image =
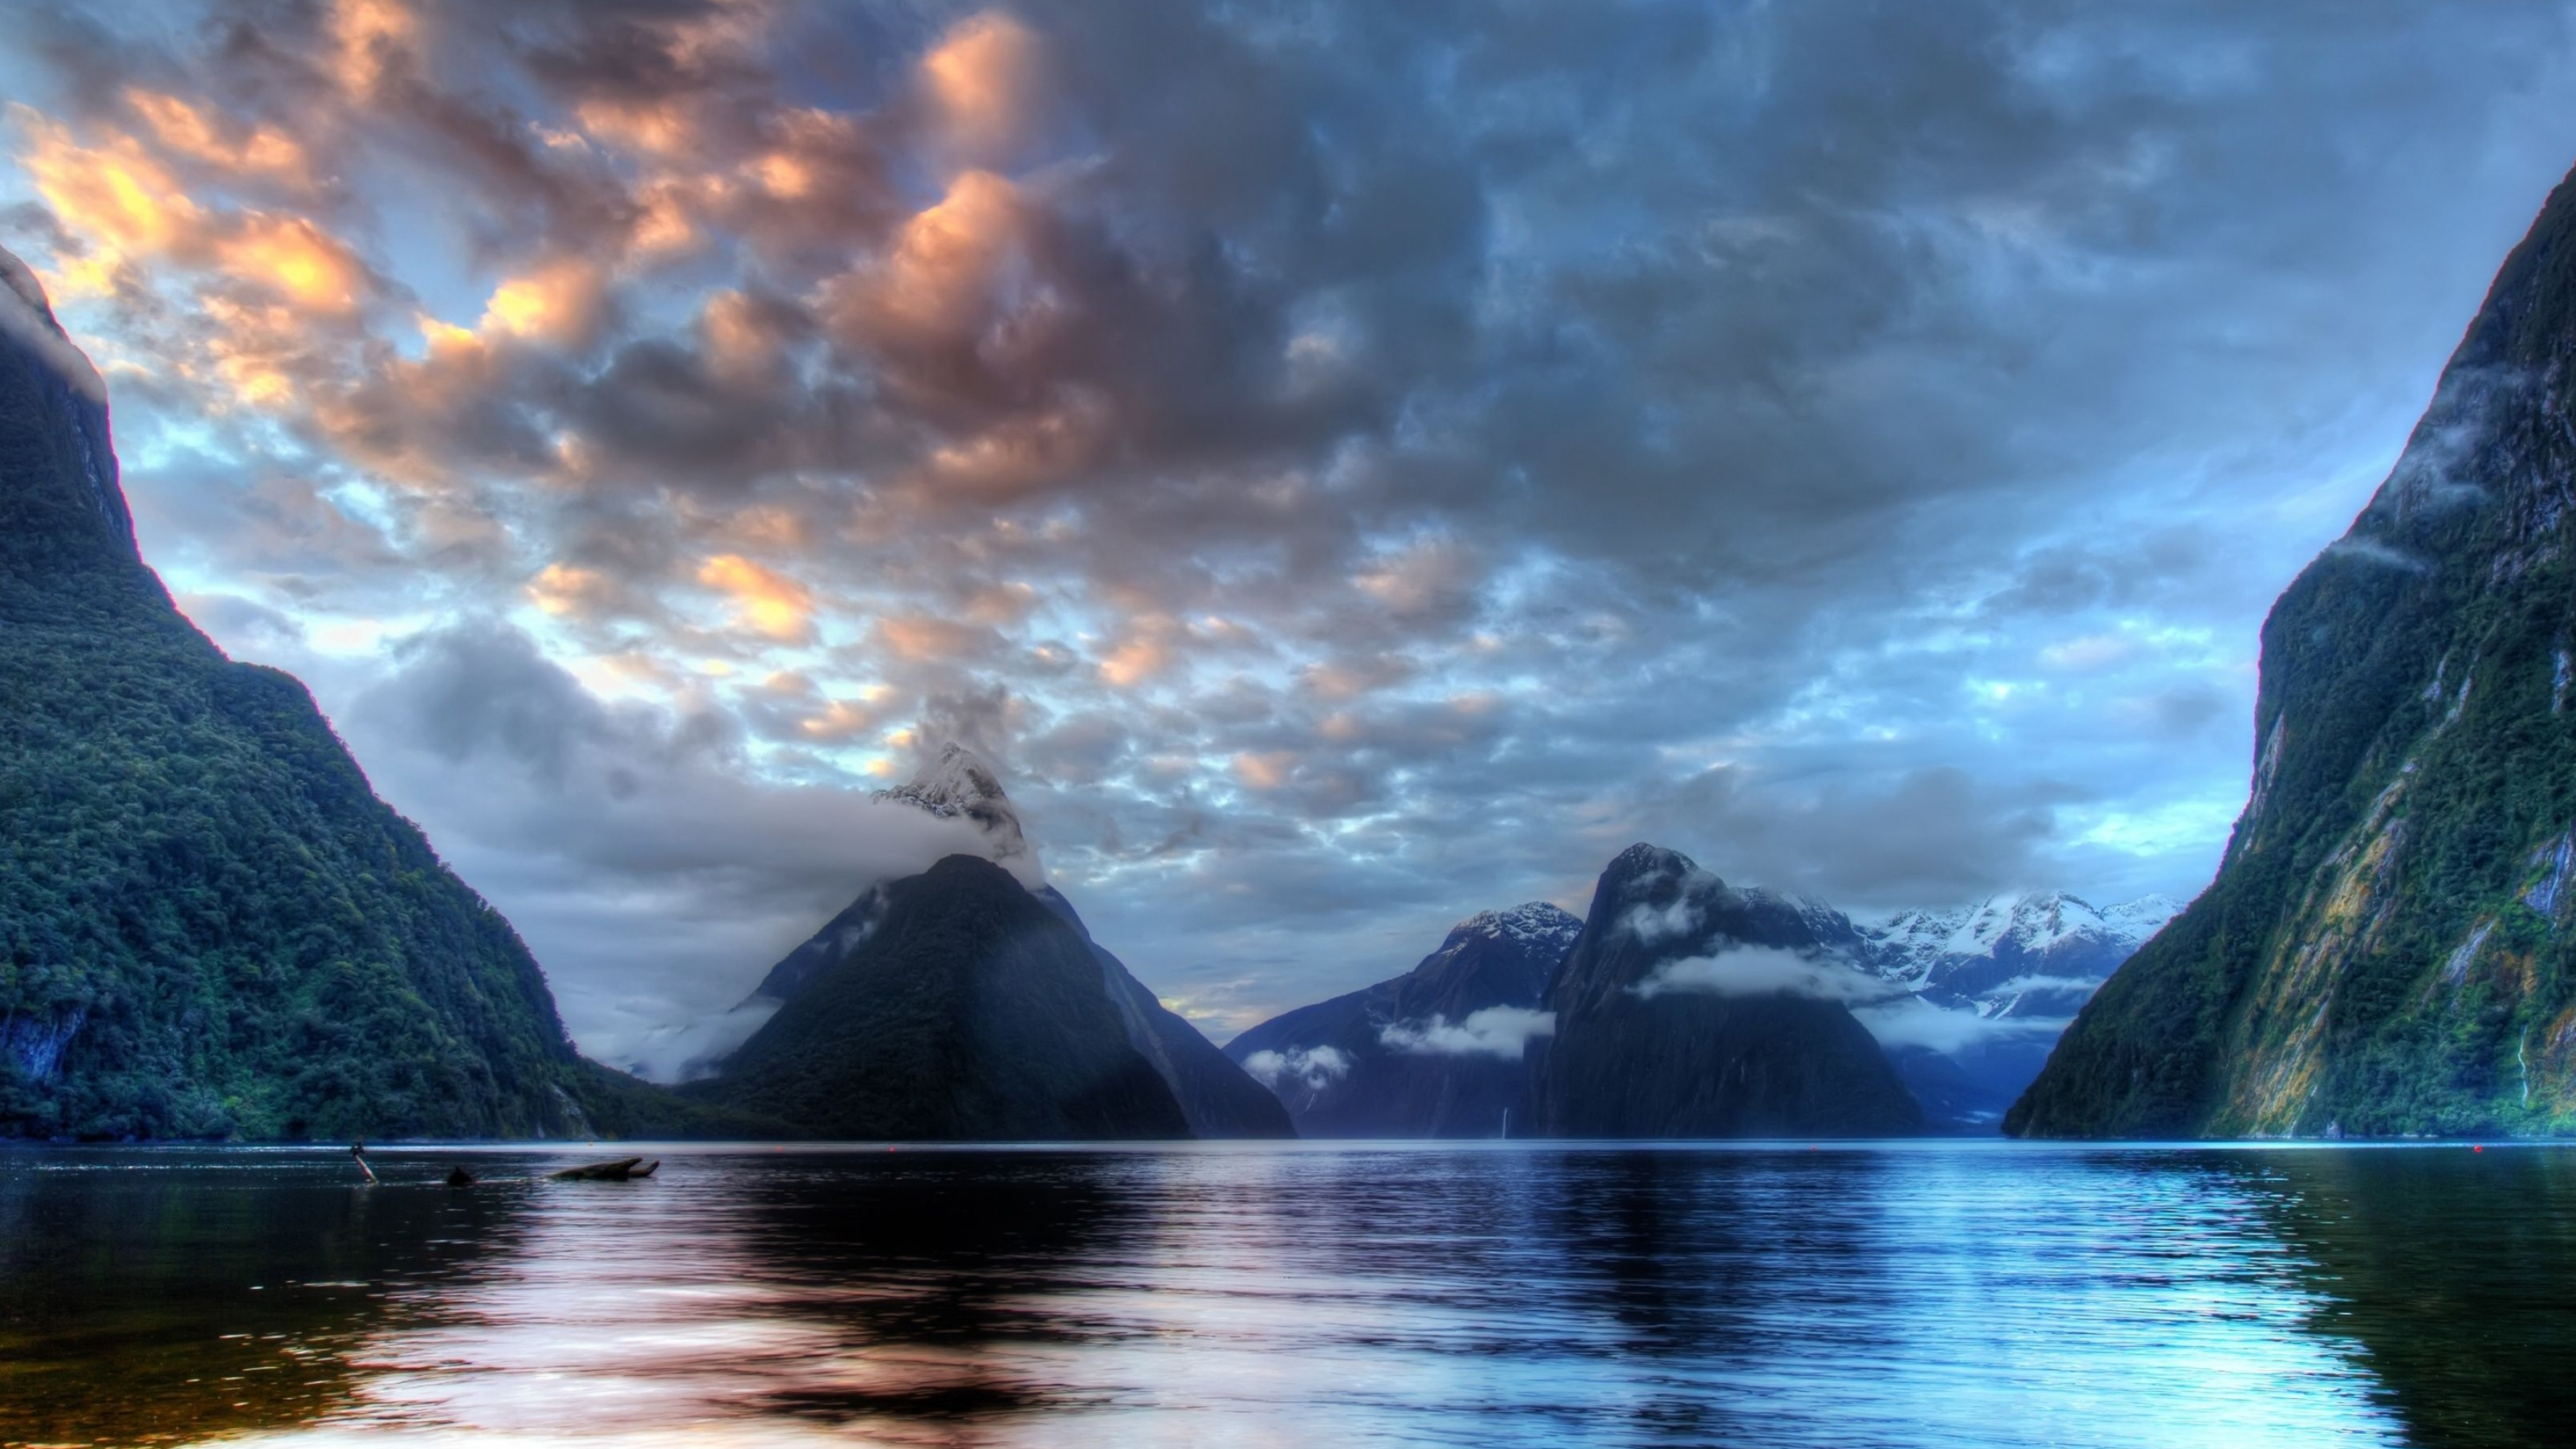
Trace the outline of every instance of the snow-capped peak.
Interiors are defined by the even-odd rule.
[[[995,860],[1006,863],[1013,857],[1031,854],[1021,823],[991,766],[967,747],[949,742],[904,785],[874,792],[874,799],[909,804],[941,818],[965,817],[977,823],[993,843]]]
[[[2182,911],[2187,903],[2162,894],[2151,894],[2104,909],[2102,914],[2106,921],[2127,932],[2142,944]]]
[[[1879,974],[1918,987],[1950,977],[1971,962],[2022,963],[2080,976],[2102,974],[2138,947],[2181,908],[2167,896],[2146,896],[2105,909],[2064,891],[2001,893],[1971,906],[1909,910],[1854,922],[1873,952]]]
[[[1503,909],[1483,911],[1455,924],[1450,936],[1482,935],[1539,951],[1561,954],[1583,927],[1581,920],[1551,903],[1538,900]]]

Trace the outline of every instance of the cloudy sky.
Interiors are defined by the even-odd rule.
[[[2576,154],[2576,13],[2566,3],[1318,4],[846,5],[281,0],[232,6],[13,4],[0,44],[0,243],[32,263],[106,376],[144,548],[192,616],[230,652],[303,675],[381,788],[530,939],[582,1044],[615,1062],[652,1058],[657,1028],[725,1007],[865,882],[957,843],[869,794],[950,738],[999,764],[1056,881],[1144,979],[1215,1034],[1409,966],[1462,914],[1537,896],[1580,907],[1606,858],[1640,837],[1858,911],[2061,886],[2100,901],[2201,887],[2244,798],[2259,618],[2382,478],[2495,267]]]

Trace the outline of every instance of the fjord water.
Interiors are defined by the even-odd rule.
[[[563,1149],[382,1149],[380,1187],[360,1186],[345,1152],[295,1149],[37,1149],[0,1152],[0,1443],[324,1442],[399,1429],[423,1440],[903,1444],[1706,1443],[1761,1445],[2515,1444],[2557,1442],[2576,1400],[2563,1369],[2576,1345],[2576,1155],[2559,1148],[2177,1148],[1914,1142],[1828,1145],[1195,1145],[1100,1150],[668,1147],[654,1179],[623,1184],[544,1181]],[[440,1185],[456,1160],[484,1179],[470,1190]]]

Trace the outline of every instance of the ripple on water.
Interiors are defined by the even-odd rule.
[[[1764,1445],[2265,1445],[2552,1442],[2572,1313],[2547,1278],[2576,1259],[2576,1178],[2561,1151],[2218,1150],[1907,1143],[1851,1146],[1205,1145],[1144,1149],[859,1150],[669,1147],[655,1179],[618,1185],[543,1181],[560,1153],[475,1148],[478,1188],[438,1186],[455,1149],[382,1150],[380,1188],[351,1185],[345,1154],[264,1149],[0,1152],[0,1441],[94,1442],[414,1436],[420,1440],[936,1444],[1705,1443]]]

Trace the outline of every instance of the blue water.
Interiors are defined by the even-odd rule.
[[[541,1172],[598,1152],[507,1148],[378,1150],[383,1186],[361,1186],[344,1152],[268,1149],[43,1149],[0,1152],[0,1443],[326,1442],[399,1430],[422,1442],[1041,1445],[1555,1444],[1984,1445],[2561,1444],[2576,1423],[2576,1148],[2149,1148],[1926,1142],[1876,1145],[1206,1145],[1102,1150],[669,1147],[649,1182],[558,1183]],[[468,1191],[439,1185],[459,1160],[484,1179]]]

